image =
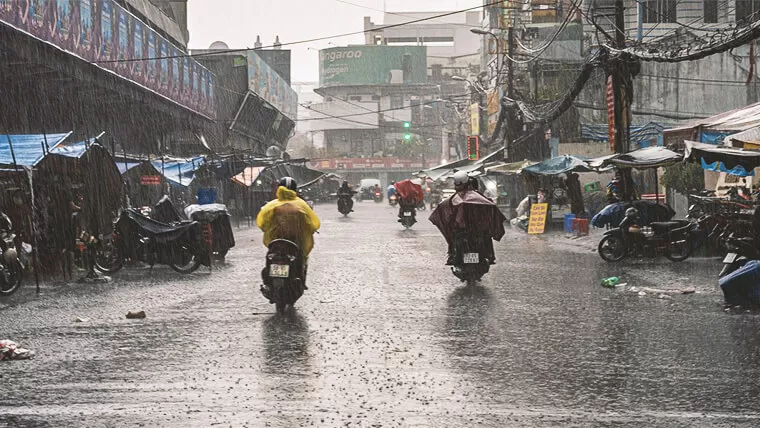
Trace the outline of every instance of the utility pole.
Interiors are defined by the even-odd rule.
[[[631,115],[631,99],[633,90],[631,73],[625,57],[621,55],[613,60],[613,64],[611,68],[614,102],[615,139],[614,148],[615,153],[625,153],[629,151],[629,134]],[[615,0],[615,42],[616,48],[621,50],[625,48],[626,40],[625,31],[624,8],[623,0]],[[622,185],[622,195],[624,200],[631,200],[633,193],[633,184],[630,168],[618,169]]]
[[[506,124],[504,146],[504,158],[508,161],[518,161],[512,149],[511,144],[516,139],[520,132],[518,126],[516,112],[513,108],[509,108],[506,113]],[[507,97],[511,100],[515,100],[514,87],[514,69],[515,65],[512,60],[514,57],[514,25],[509,25],[507,29],[507,55],[503,60],[507,61]]]

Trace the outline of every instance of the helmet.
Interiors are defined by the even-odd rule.
[[[391,185],[395,185],[396,183],[397,182],[393,181],[392,180]]]
[[[638,217],[639,212],[635,207],[631,207],[626,210],[625,215],[627,217]]]
[[[291,177],[284,177],[279,180],[279,186],[285,187],[290,190],[295,191],[297,190],[297,184],[296,180]]]
[[[467,173],[463,171],[458,171],[453,175],[455,185],[460,185],[467,184],[469,179],[469,177]]]

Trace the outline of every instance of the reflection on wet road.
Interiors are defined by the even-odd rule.
[[[0,426],[271,426],[275,427],[318,426],[759,426],[760,412],[755,402],[760,364],[760,318],[755,314],[724,314],[714,278],[720,263],[714,260],[692,259],[680,264],[663,261],[609,265],[582,245],[559,237],[530,237],[510,231],[497,248],[497,265],[478,288],[463,288],[445,267],[445,243],[426,219],[404,232],[386,204],[361,203],[349,218],[341,218],[334,206],[317,207],[324,224],[310,263],[310,287],[291,315],[278,318],[257,291],[264,250],[257,231],[241,229],[226,267],[185,277],[166,271],[131,270],[118,274],[112,284],[46,286],[38,299],[27,285],[20,295],[0,303],[0,337],[14,340],[39,353],[35,360],[0,363],[5,392],[0,395]],[[697,287],[698,294],[667,297],[600,288],[599,279],[613,274],[638,287]],[[146,320],[124,320],[129,310],[146,310]]]

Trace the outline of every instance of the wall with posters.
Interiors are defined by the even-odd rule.
[[[297,94],[283,78],[260,57],[253,51],[248,52],[248,70],[249,90],[276,108],[284,115],[292,120],[296,120],[297,116],[298,97]]]
[[[192,110],[214,118],[216,111],[214,103],[214,75],[192,58],[182,57],[184,52],[168,41],[113,0],[0,0],[0,21],[27,32],[97,65],[114,72],[170,99]],[[170,58],[147,60],[147,58],[166,57]]]

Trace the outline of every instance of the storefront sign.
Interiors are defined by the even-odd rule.
[[[320,61],[320,87],[359,85],[379,85],[399,83],[424,83],[428,82],[427,69],[427,48],[423,46],[364,45],[360,46],[339,47],[326,49],[319,51]]]
[[[470,135],[480,135],[480,107],[478,103],[473,103],[470,107]]]
[[[607,77],[606,99],[607,103],[608,119],[608,132],[611,152],[614,153],[615,151],[615,132],[614,95],[613,80],[611,75]]]
[[[336,159],[327,159],[311,162],[309,167],[320,170],[348,170],[371,169],[422,169],[426,167],[421,161],[408,159],[386,158],[340,158]]]
[[[120,5],[114,0],[0,0],[0,20],[73,54],[117,74],[192,110],[214,118],[216,114],[214,90],[214,75],[205,68]]]
[[[254,93],[277,109],[284,115],[292,120],[297,118],[298,97],[296,93],[285,80],[260,57],[254,51],[248,52],[248,71],[249,89]]]
[[[528,230],[528,234],[543,234],[545,230],[547,218],[548,207],[548,203],[538,203],[532,205],[531,210]]]
[[[149,176],[141,176],[140,181],[142,186],[143,185],[160,185],[161,183],[161,177],[157,175],[151,175]]]

